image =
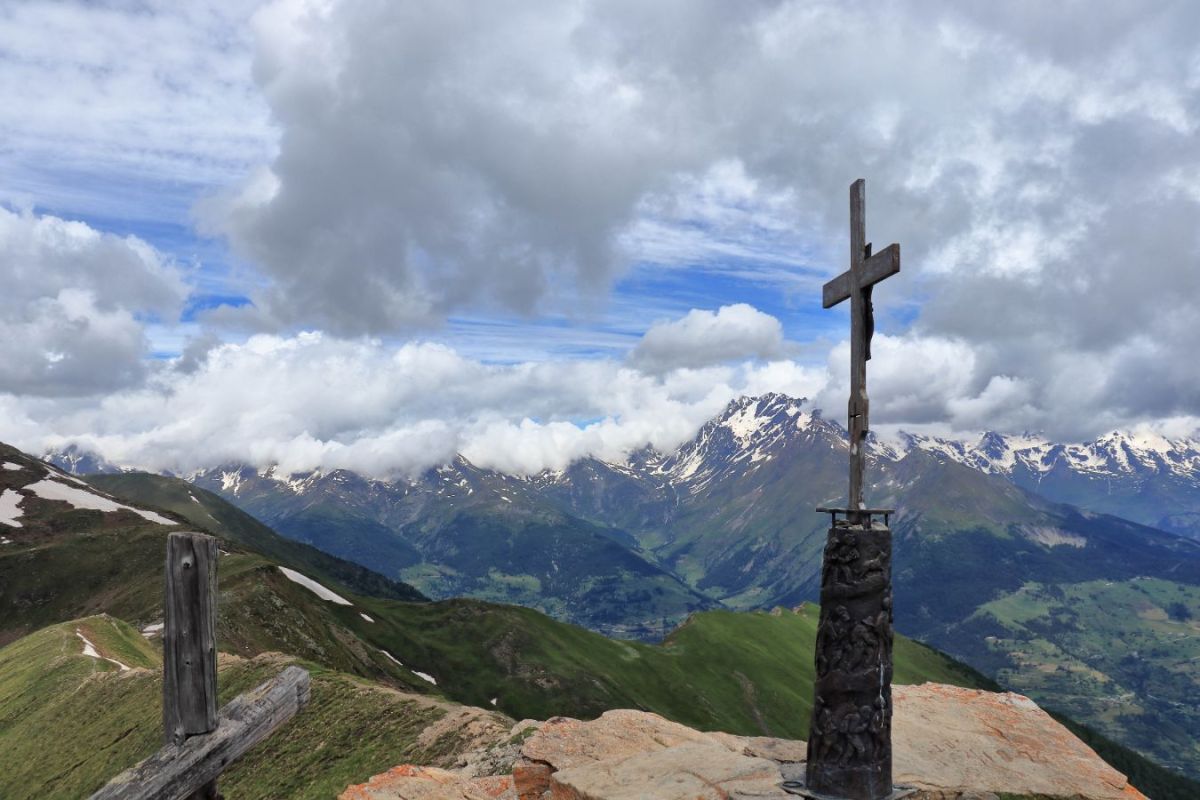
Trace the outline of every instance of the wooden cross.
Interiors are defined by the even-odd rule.
[[[850,437],[850,467],[848,505],[850,522],[858,524],[867,510],[863,500],[864,444],[869,428],[869,405],[866,384],[866,361],[871,358],[870,345],[874,327],[871,293],[875,284],[900,271],[900,247],[894,243],[872,256],[871,244],[865,242],[865,181],[859,178],[850,186],[850,269],[823,286],[823,308],[829,308],[847,299],[851,299],[851,387],[848,411],[848,426]]]
[[[163,644],[163,705],[164,747],[116,777],[89,798],[96,800],[220,800],[216,779],[230,764],[296,714],[309,701],[311,680],[308,671],[294,665],[250,691],[237,696],[218,712],[217,695],[216,622],[218,543],[212,536],[193,532],[170,533],[167,543]]]

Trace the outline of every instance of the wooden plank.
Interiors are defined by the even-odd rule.
[[[167,541],[165,611],[163,638],[163,726],[165,743],[179,745],[189,736],[211,732],[217,725],[217,670],[215,646],[218,544],[215,538],[200,533],[180,532],[170,534]]]
[[[861,287],[871,286],[899,272],[900,268],[900,245],[895,243],[866,259],[863,266],[862,276],[859,281]],[[823,308],[829,308],[842,302],[850,297],[850,273],[846,272],[829,281],[823,286],[822,295]]]
[[[830,280],[823,286],[822,295],[822,300],[823,308],[827,309],[842,302],[850,297],[850,276],[849,272],[845,272],[840,275]]]
[[[870,256],[865,260],[860,285],[864,287],[873,285],[899,272],[900,268],[900,247],[898,243],[893,243],[881,251]]]
[[[184,800],[210,784],[234,761],[292,717],[307,703],[310,695],[310,677],[308,671],[296,666],[290,666],[273,679],[236,698],[221,710],[215,730],[209,734],[190,737],[179,746],[168,744],[139,764],[115,777],[108,785],[92,795],[91,800]]]

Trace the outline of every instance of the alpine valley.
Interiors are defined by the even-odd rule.
[[[167,534],[185,528],[215,535],[219,544],[217,639],[222,703],[297,662],[312,674],[311,700],[302,714],[222,774],[222,792],[244,800],[319,800],[402,762],[450,768],[485,739],[504,741],[517,719],[568,715],[591,719],[610,709],[645,709],[696,728],[803,738],[811,715],[816,608],[745,613],[717,610],[698,612],[660,644],[614,640],[523,607],[465,599],[431,602],[410,587],[280,536],[220,498],[180,479],[142,473],[115,476],[123,491],[104,491],[10,447],[0,445],[0,773],[0,796],[8,800],[70,800],[87,796],[118,773],[161,747],[163,555]],[[896,683],[933,682],[971,688],[997,689],[978,672],[900,635],[895,647]],[[1073,727],[1107,758],[1145,787],[1169,787],[1169,797],[1186,797],[1195,785],[1084,729]]]
[[[813,509],[842,504],[847,444],[845,429],[799,399],[767,395],[736,400],[675,452],[636,451],[624,464],[583,459],[560,471],[522,477],[480,468],[462,458],[418,476],[379,480],[342,470],[287,475],[245,465],[227,465],[186,476],[192,484],[222,497],[288,539],[380,573],[433,598],[466,597],[528,606],[614,637],[659,640],[695,611],[788,608],[815,599],[828,518]],[[1055,444],[1037,436],[988,433],[973,443],[910,434],[871,443],[868,498],[873,506],[894,507],[896,629],[970,664],[1005,687],[1033,697],[1184,774],[1200,773],[1200,442],[1116,433],[1087,444]],[[51,453],[50,460],[108,492],[164,507],[147,476],[123,472],[85,452]]]

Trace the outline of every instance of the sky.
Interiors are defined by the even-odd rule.
[[[857,2],[322,0],[193,2],[0,0],[0,439],[37,453],[74,444],[123,465],[182,472],[236,461],[297,471],[344,467],[379,476],[418,472],[461,453],[482,465],[529,474],[589,455],[615,460],[647,444],[670,451],[737,395],[782,391],[842,417],[848,385],[847,309],[821,310],[820,285],[848,267],[848,185],[866,179],[868,241],[902,244],[902,272],[875,288],[876,336],[868,374],[874,427],[972,436],[989,429],[1084,441],[1115,429],[1151,428],[1172,436],[1195,435],[1200,416],[1200,138],[1200,5],[1189,2]]]

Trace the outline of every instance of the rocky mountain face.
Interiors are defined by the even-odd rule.
[[[543,495],[537,482],[478,468],[461,458],[412,480],[388,481],[371,480],[344,470],[287,476],[235,466],[193,475],[194,483],[219,493],[285,535],[416,585],[435,598],[463,596],[527,605],[608,634],[645,638],[661,636],[693,612],[721,606],[657,563],[627,531],[578,516]]]

